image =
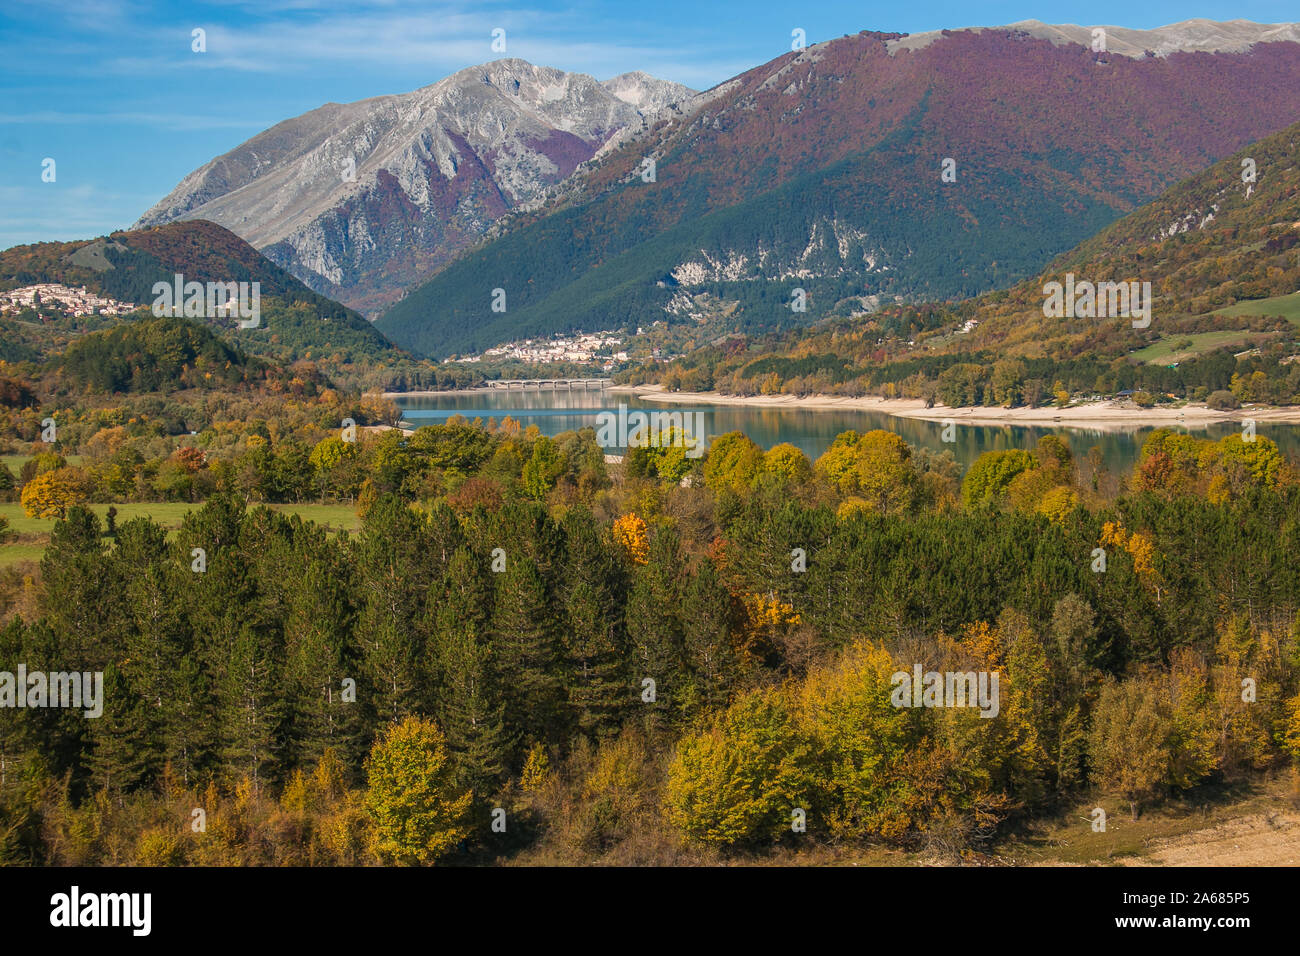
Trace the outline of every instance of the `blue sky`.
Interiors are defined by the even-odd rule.
[[[902,32],[1009,23],[1024,19],[1148,28],[1195,17],[1283,22],[1300,18],[1294,3],[1281,0],[1150,0],[1142,5],[1108,0],[1016,2],[913,0],[902,2],[719,0],[411,2],[404,0],[234,0],[190,4],[119,0],[5,0],[0,8],[0,249],[17,243],[90,237],[128,226],[193,169],[275,123],[331,101],[343,102],[419,88],[464,67],[498,57],[490,48],[492,29],[506,29],[507,55],[603,78],[636,69],[702,89],[788,51],[792,28],[805,29],[809,44],[865,29]],[[193,29],[205,29],[207,53],[191,51]],[[55,159],[55,182],[42,182],[42,161]]]

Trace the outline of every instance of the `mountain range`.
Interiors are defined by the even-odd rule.
[[[380,317],[376,325],[395,342],[429,356],[474,352],[505,338],[726,317],[728,331],[757,332],[866,312],[897,299],[956,300],[1012,284],[1190,174],[1300,117],[1300,47],[1294,28],[1186,23],[1148,36],[1118,33],[1132,55],[1084,45],[1090,28],[1053,28],[1031,24],[923,36],[864,33],[793,51],[697,97],[573,177],[540,209],[513,218],[508,229],[439,272]],[[657,165],[653,183],[640,175],[647,157]]]
[[[507,59],[464,70],[414,93],[326,106],[278,125],[193,172],[139,222],[210,218],[237,233],[313,289],[377,316],[376,328],[404,349],[433,358],[476,352],[508,340],[577,330],[632,329],[662,320],[717,334],[757,334],[876,312],[898,302],[955,302],[1015,284],[1185,178],[1300,117],[1300,25],[1192,20],[1151,31],[1025,22],[911,35],[864,32],[790,52],[702,93],[635,72],[604,81]]]
[[[627,73],[600,84],[588,75],[535,66],[519,59],[502,59],[461,71],[416,92],[324,106],[274,126],[194,171],[141,217],[134,229],[186,219],[206,219],[231,229],[316,290],[361,311],[377,311],[478,240],[501,216],[540,204],[549,187],[571,175],[578,166],[642,127],[648,118],[672,102],[691,97],[693,90],[640,73]]]

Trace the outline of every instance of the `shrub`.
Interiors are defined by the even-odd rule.
[[[1225,390],[1217,390],[1210,394],[1206,400],[1206,404],[1210,409],[1224,411],[1237,409],[1241,407],[1241,403],[1231,391]]]

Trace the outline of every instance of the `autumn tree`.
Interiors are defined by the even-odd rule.
[[[907,512],[914,503],[917,492],[917,476],[911,460],[911,449],[898,435],[882,430],[874,430],[861,435],[852,431],[841,433],[815,464],[815,471],[830,480],[843,494],[861,499],[870,510],[880,514],[898,514]]]
[[[634,564],[642,565],[646,563],[649,550],[647,525],[644,520],[634,513],[629,513],[615,520],[612,531],[614,540]]]
[[[749,692],[724,712],[711,727],[681,739],[667,773],[665,796],[667,819],[690,839],[716,846],[769,843],[790,832],[793,810],[809,808],[811,797],[805,750],[800,741],[788,701],[780,690]]]
[[[1173,786],[1186,789],[1200,783],[1218,766],[1216,750],[1218,739],[1215,702],[1204,661],[1189,648],[1179,648],[1172,652],[1166,690],[1171,727],[1170,742],[1170,769],[1168,781]]]
[[[1168,775],[1172,756],[1170,747],[1171,723],[1160,706],[1160,688],[1150,680],[1135,678],[1122,682],[1108,681],[1103,687],[1094,710],[1090,742],[1090,753],[1094,782],[1104,789],[1117,793],[1130,804],[1132,818],[1136,820],[1140,803],[1154,795]]]
[[[1008,490],[1014,480],[1024,472],[1038,467],[1038,461],[1028,452],[1018,449],[1004,451],[993,451],[982,454],[971,466],[963,480],[961,493],[963,506],[969,510],[985,507],[1000,507],[1005,501]]]
[[[431,720],[410,716],[389,728],[373,747],[366,763],[368,787],[364,803],[372,829],[372,847],[383,862],[404,865],[426,865],[444,856],[469,835],[467,817],[472,794],[459,791],[454,785],[453,770],[442,731]]]
[[[761,448],[743,433],[737,431],[718,436],[711,442],[703,469],[705,484],[716,492],[725,489],[738,494],[744,494],[751,487],[762,466],[764,456]]]
[[[782,443],[774,446],[765,453],[759,473],[761,477],[779,482],[801,484],[812,478],[812,466],[807,456],[797,447],[789,443]]]
[[[901,838],[912,826],[915,794],[905,781],[905,764],[923,732],[919,712],[891,704],[891,677],[898,669],[889,654],[879,646],[860,644],[849,649],[837,665],[812,672],[799,691],[796,719],[810,743],[810,760],[815,771],[816,807],[831,835],[844,839]]]
[[[75,468],[62,467],[37,475],[24,485],[21,494],[21,502],[27,517],[42,518],[62,518],[72,506],[86,502],[88,497],[84,473]]]
[[[331,435],[319,441],[309,454],[309,460],[322,501],[328,492],[347,497],[354,496],[361,480],[351,466],[359,456],[356,441],[346,441],[338,435]]]

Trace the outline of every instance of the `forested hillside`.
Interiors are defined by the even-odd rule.
[[[742,393],[873,392],[890,396],[925,397],[953,406],[1039,404],[1070,396],[1138,389],[1150,395],[1203,400],[1215,392],[1231,393],[1224,401],[1296,404],[1300,399],[1300,251],[1300,124],[1245,147],[1057,258],[1043,273],[1007,289],[954,305],[900,306],[780,337],[737,339],[696,352],[658,376],[672,388],[721,390]],[[1154,303],[1150,326],[1136,329],[1130,317],[1050,318],[1044,315],[1045,285],[1065,281],[1068,273],[1079,282],[1149,282]]]
[[[252,361],[245,354],[222,341],[211,329],[182,318],[164,317],[144,319],[84,336],[74,342],[56,362],[56,368],[67,376],[73,386],[108,392],[151,392],[169,389],[229,387],[246,380],[249,375],[268,368],[264,363]]]
[[[400,353],[361,315],[312,291],[225,228],[203,221],[189,221],[129,232],[120,232],[89,242],[55,242],[13,247],[0,252],[0,291],[46,282],[80,287],[148,309],[155,299],[152,289],[156,282],[172,283],[179,272],[188,282],[260,282],[262,316],[258,328],[240,328],[235,320],[222,317],[209,320],[246,350],[282,361],[309,359],[342,363],[400,357]],[[10,362],[56,352],[80,332],[113,323],[105,318],[31,314],[0,322],[7,342],[11,331],[20,347],[5,356]]]

